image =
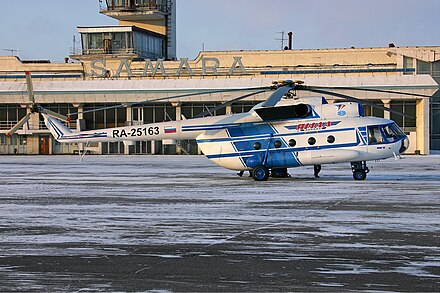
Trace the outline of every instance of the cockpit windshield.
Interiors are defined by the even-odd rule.
[[[404,137],[405,137],[405,135],[403,131],[394,123],[383,126],[369,126],[368,128],[369,144],[377,144],[384,143],[388,142],[388,143],[397,141]]]

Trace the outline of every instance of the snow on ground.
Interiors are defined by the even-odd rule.
[[[406,156],[401,160],[388,160],[369,163],[370,171],[366,181],[353,181],[349,164],[324,165],[320,179],[314,179],[312,167],[289,169],[292,178],[257,182],[246,176],[240,178],[232,171],[215,166],[204,157],[194,156],[87,156],[82,163],[77,156],[0,156],[0,290],[39,291],[69,290],[120,291],[162,290],[181,291],[253,291],[344,290],[439,291],[440,273],[440,155],[426,156]]]

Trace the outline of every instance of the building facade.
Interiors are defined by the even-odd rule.
[[[414,115],[417,119],[411,119],[366,107],[367,114],[394,119],[410,136],[412,144],[411,152],[425,154],[429,153],[429,149],[440,149],[440,107],[437,89],[440,76],[439,47],[386,48],[268,51],[243,51],[203,52],[194,60],[182,59],[174,61],[130,59],[126,57],[114,58],[84,59],[77,63],[58,64],[25,62],[13,57],[0,57],[0,153],[7,154],[60,154],[76,152],[76,146],[57,144],[49,135],[40,117],[36,115],[15,135],[10,138],[5,136],[6,131],[29,111],[27,97],[24,70],[32,71],[36,101],[49,109],[65,114],[85,111],[96,108],[121,105],[121,107],[78,115],[79,122],[84,128],[92,129],[162,121],[193,117],[211,107],[242,94],[217,94],[198,96],[161,103],[146,104],[124,108],[123,103],[148,100],[211,88],[240,87],[267,85],[273,80],[285,79],[302,80],[309,85],[360,87],[373,87],[429,95],[432,99],[358,91],[344,92],[362,99],[366,99]],[[121,143],[108,143],[93,146],[92,151],[100,154],[117,153],[170,153],[181,152],[198,153],[193,142],[180,142],[178,146],[159,142],[139,142],[134,145],[125,145]],[[212,114],[217,115],[247,111],[255,104],[267,98],[267,94],[260,94]],[[78,123],[74,120],[69,126],[75,130]],[[302,95],[314,95],[310,93],[298,93]]]
[[[79,112],[68,125],[71,129],[95,129],[190,118],[212,107],[241,95],[246,92],[224,93],[195,96],[156,103],[148,103],[123,107],[128,103],[139,102],[209,89],[270,85],[273,80],[287,79],[304,81],[308,85],[376,88],[431,96],[431,98],[351,90],[343,93],[383,105],[418,117],[413,120],[365,106],[367,115],[390,118],[397,122],[409,136],[411,143],[410,153],[428,154],[431,149],[440,151],[440,96],[438,92],[440,77],[440,47],[408,47],[358,48],[305,50],[240,51],[201,52],[196,59],[176,58],[175,1],[165,0],[106,0],[101,7],[101,13],[119,20],[119,26],[95,27],[78,27],[82,42],[81,51],[70,57],[76,62],[54,63],[43,61],[26,61],[13,57],[0,57],[0,154],[70,154],[77,151],[76,145],[60,145],[52,138],[38,114],[33,114],[29,122],[12,137],[6,137],[6,132],[31,110],[28,99],[24,71],[32,72],[36,102],[49,109],[65,115]],[[90,151],[100,154],[114,154],[199,153],[194,141],[169,142],[165,141],[141,142],[131,143],[101,143],[91,146]],[[268,97],[268,93],[254,96],[212,113],[216,115],[244,112]],[[107,107],[104,111],[89,112],[89,110]],[[315,95],[311,93],[299,92],[302,96]],[[326,96],[327,100],[334,101],[334,97]]]

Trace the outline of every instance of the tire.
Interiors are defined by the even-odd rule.
[[[255,181],[267,181],[269,177],[269,169],[264,166],[261,165],[256,167],[252,170],[252,176]]]
[[[353,178],[356,180],[360,181],[365,180],[367,175],[366,176],[366,171],[364,170],[355,170],[353,173]]]

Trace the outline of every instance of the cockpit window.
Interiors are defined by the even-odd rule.
[[[391,130],[398,136],[396,137],[402,138],[400,137],[405,137],[405,133],[394,123],[393,123],[389,125],[390,130]]]
[[[373,126],[368,128],[369,144],[377,144],[385,142],[379,126]]]
[[[394,123],[391,124],[383,126],[372,126],[368,127],[369,144],[378,144],[388,142],[393,142],[397,141],[405,136],[404,132]]]
[[[393,142],[398,140],[398,137],[391,127],[393,125],[388,125],[384,127],[383,126],[383,131],[386,138],[389,142]]]

